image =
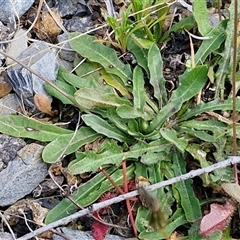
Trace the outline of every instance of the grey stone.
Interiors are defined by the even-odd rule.
[[[34,2],[34,0],[0,0],[0,10],[1,8],[0,15],[0,20],[4,22],[4,23],[8,23],[10,18],[11,19],[15,17],[13,16],[16,16],[16,13],[19,18],[32,6],[32,5]]]
[[[76,17],[71,18],[73,19],[68,20],[64,20],[63,23],[64,26],[68,32],[85,32],[89,30],[93,27],[93,24],[90,17],[84,17],[80,18]]]
[[[59,65],[69,71],[71,71],[74,67],[74,66],[73,62],[70,62],[66,60],[64,60],[59,57],[57,59]]]
[[[59,55],[60,58],[71,62],[72,61],[74,61],[75,57],[75,51],[73,51],[68,42],[65,43],[60,45],[60,46],[65,49],[61,49],[60,48]],[[64,33],[62,34],[57,37],[58,43],[60,43],[64,41],[68,40],[68,37],[66,33]]]
[[[47,93],[44,88],[44,81],[21,66],[20,65],[16,65],[9,68],[7,72],[9,80],[14,90],[20,99],[22,99],[24,104],[28,107],[28,112],[35,112],[36,108],[33,102],[33,98],[36,93],[41,93],[47,95]],[[56,59],[55,53],[48,47],[47,43],[42,41],[38,41],[34,43],[24,51],[21,54],[18,58],[22,62],[36,72],[50,81],[54,81],[56,78],[58,69],[58,65]]]
[[[10,114],[15,113],[17,112],[17,108],[22,105],[20,100],[15,93],[11,93],[13,94],[9,94],[4,97],[0,99],[0,115],[6,115]]]
[[[26,144],[24,140],[20,138],[13,137],[3,134],[1,134],[0,137],[0,171],[4,168],[6,168],[9,162],[13,160],[14,160],[17,155],[17,151],[24,147]]]
[[[5,232],[0,232],[0,239],[3,240],[14,240],[13,236],[9,233]]]
[[[78,9],[74,6],[73,5],[71,0],[57,0],[57,3],[55,7],[57,8],[59,13],[61,17],[64,17],[74,15],[77,10]]]
[[[14,160],[9,162],[7,168],[3,169],[0,173],[0,206],[6,206],[10,205],[14,203],[28,194],[32,192],[32,190],[36,188],[41,181],[46,177],[48,173],[48,169],[47,164],[44,163],[41,158],[41,154],[44,147],[35,143],[27,145],[17,152],[17,156]]]
[[[68,236],[73,239],[90,240],[94,240],[94,238],[92,236],[90,231],[82,231],[74,230],[64,227],[56,229],[62,232]],[[116,235],[112,235],[108,234],[105,238],[104,240],[124,240],[125,238],[120,237]],[[63,238],[58,235],[53,234],[53,240],[64,240],[64,238]]]

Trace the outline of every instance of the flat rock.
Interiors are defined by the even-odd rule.
[[[32,192],[32,190],[36,188],[41,181],[46,177],[48,173],[48,169],[47,164],[44,163],[41,158],[41,154],[44,147],[35,143],[27,145],[17,152],[17,155],[15,159],[9,162],[7,168],[3,169],[0,173],[0,206],[6,206],[10,205],[14,203],[28,194]]]
[[[44,88],[44,81],[21,66],[19,65],[15,65],[7,70],[8,79],[19,98],[22,99],[29,112],[33,112],[37,110],[36,109],[33,99],[34,95],[37,93],[48,95]],[[18,58],[20,60],[26,65],[36,72],[50,81],[54,81],[56,78],[58,69],[58,65],[56,59],[55,53],[49,48],[46,42],[41,41],[37,41],[32,44],[24,51],[21,54]]]
[[[75,57],[75,51],[73,51],[73,50],[70,46],[68,42],[65,43],[60,45],[62,49],[60,49],[59,54],[59,56],[60,58],[71,62],[74,61]],[[64,42],[64,41],[68,40],[68,37],[66,33],[64,33],[62,34],[57,37],[58,43]]]
[[[6,115],[10,114],[15,113],[17,112],[17,108],[22,105],[21,104],[20,100],[15,93],[11,93],[13,94],[8,94],[8,95],[0,99],[0,115]]]
[[[58,0],[56,1],[57,3],[55,7],[57,8],[57,9],[61,17],[71,16],[74,15],[74,14],[77,10],[78,9],[74,6],[73,5],[71,0]]]
[[[1,8],[0,15],[0,20],[4,22],[4,23],[8,23],[10,18],[11,18],[17,14],[19,18],[31,7],[34,2],[34,0],[0,0],[0,10]]]
[[[64,26],[68,32],[85,32],[93,28],[93,24],[90,17],[83,17],[81,18],[77,17],[73,17],[73,18],[68,20],[64,20],[63,23]]]
[[[7,167],[8,163],[16,158],[18,150],[19,150],[25,146],[26,144],[26,143],[23,139],[9,136],[4,134],[1,134],[0,137],[0,171],[5,168]]]

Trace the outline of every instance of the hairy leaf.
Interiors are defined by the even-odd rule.
[[[133,78],[132,77],[132,73],[129,65],[124,64],[117,58],[116,53],[113,49],[110,48],[103,45],[102,43],[96,42],[96,38],[92,36],[88,35],[83,35],[79,37],[79,33],[70,33],[69,35],[71,40],[69,43],[72,48],[82,56],[89,59],[89,60],[93,62],[97,62],[104,67],[107,72],[110,73],[114,74],[121,78],[124,84],[128,86],[128,80]]]
[[[191,222],[201,217],[201,211],[199,202],[194,193],[192,186],[191,187],[192,180],[188,179],[189,180],[181,181],[175,184],[175,186],[178,191],[180,195],[180,203],[185,213],[186,219]],[[176,150],[174,151],[173,152],[172,159],[174,164],[172,165],[173,171],[174,169],[175,176],[179,176],[185,173],[186,173],[186,164],[181,154]]]
[[[69,169],[72,173],[77,174],[79,174],[85,172],[95,171],[100,167],[106,165],[114,164],[116,165],[120,165],[123,159],[136,159],[141,156],[146,152],[152,151],[153,152],[160,152],[165,150],[169,148],[171,145],[162,141],[163,140],[157,140],[159,141],[154,141],[150,143],[140,142],[139,142],[132,146],[130,150],[128,151],[124,151],[120,148],[115,145],[111,145],[108,149],[100,153],[88,152],[85,153],[84,157],[81,156],[81,159],[77,159],[72,161],[69,165]]]
[[[83,106],[85,109],[89,109],[89,110],[97,108],[101,108],[105,109],[111,107],[118,107],[122,105],[131,105],[130,101],[127,100],[118,96],[118,95],[114,93],[110,93],[103,91],[99,89],[86,88],[82,88],[78,90],[77,90],[75,94],[74,93],[75,98],[79,105]]]
[[[74,133],[62,135],[57,138],[47,145],[44,149],[42,155],[43,160],[48,163],[52,163],[56,162],[60,158],[62,154],[67,155],[72,153],[79,149],[80,147],[93,141],[102,136],[91,129],[87,127],[81,127],[77,132],[76,134]]]
[[[105,135],[107,137],[115,139],[120,141],[121,142],[130,142],[133,140],[129,136],[120,130],[110,124],[105,120],[96,115],[92,114],[86,114],[82,116],[82,118],[84,122],[98,133]]]
[[[55,97],[62,101],[62,103],[67,104],[69,104],[74,105],[74,101],[75,103],[73,96],[76,91],[76,88],[73,86],[68,84],[68,83],[61,81],[57,80],[55,83],[56,86],[65,92],[65,94],[69,96],[70,97],[67,97],[60,93],[54,88],[48,84],[44,84],[44,87],[46,90],[50,95]],[[73,98],[73,101],[69,100],[72,98]]]
[[[133,98],[134,104],[134,109],[139,110],[141,113],[143,110],[143,108],[145,104],[145,91],[144,84],[145,84],[144,80],[143,73],[140,67],[136,66],[133,73],[133,94],[134,100]]]
[[[160,129],[160,133],[164,139],[165,138],[168,141],[172,143],[182,152],[184,152],[188,144],[186,140],[182,139],[179,139],[176,132],[172,129],[162,128]]]
[[[211,38],[203,41],[201,45],[195,55],[195,64],[198,65],[203,63],[206,59],[210,53],[212,53],[218,49],[225,39],[226,37],[225,29],[226,21],[221,21],[218,25],[211,30],[206,36]]]
[[[161,54],[157,45],[153,43],[149,50],[148,55],[148,66],[150,74],[150,82],[153,87],[154,91],[154,95],[155,97],[158,101],[159,109],[161,109],[163,105],[165,105],[167,101],[167,93],[165,87],[165,80],[163,76],[163,62],[161,56]]]
[[[0,115],[0,132],[6,134],[17,137],[28,138],[37,140],[43,142],[48,142],[52,141],[58,137],[61,136],[67,135],[72,133],[72,131],[61,128],[48,123],[43,123],[35,120],[35,119],[22,116],[12,115]]]
[[[232,99],[228,99],[224,101],[221,101],[217,99],[213,101],[205,103],[202,103],[196,106],[195,108],[189,109],[181,116],[179,117],[178,121],[183,121],[195,116],[200,115],[201,113],[214,111],[217,110],[223,110],[221,111],[228,110],[232,110]],[[240,109],[240,99],[237,98],[236,100],[237,108],[238,109]]]
[[[212,29],[209,22],[209,11],[207,8],[206,2],[201,0],[197,1],[194,1],[193,4],[193,15],[197,23],[199,32],[200,32],[202,36],[204,36],[209,33]]]
[[[90,179],[87,183],[81,184],[77,191],[73,194],[71,196],[77,203],[83,207],[86,207],[94,202],[107,191],[113,188],[113,186],[105,176],[101,173],[100,173]],[[55,221],[63,218],[70,215],[78,210],[76,205],[66,198],[65,198],[55,207],[49,212],[45,220],[45,223],[48,224]],[[117,170],[113,167],[105,171],[109,174],[111,178],[117,185],[121,185],[123,182],[122,169]],[[134,165],[130,165],[127,169],[127,179],[132,178],[134,169]]]
[[[190,72],[186,72],[186,73],[180,76],[180,86],[173,92],[172,96],[166,105],[160,110],[155,118],[150,124],[150,126],[148,130],[150,132],[157,128],[160,128],[165,121],[170,117],[176,113],[181,107],[183,103],[191,98],[195,95],[201,90],[205,83],[207,79],[207,67],[205,66],[200,66],[193,68]]]

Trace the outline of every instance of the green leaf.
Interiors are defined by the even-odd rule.
[[[196,53],[194,59],[195,57],[195,64],[198,65],[203,63],[206,59],[210,53],[212,53],[218,49],[225,39],[226,38],[226,34],[224,29],[226,24],[226,21],[221,21],[218,25],[211,30],[206,36],[211,38],[210,39],[204,40]]]
[[[132,79],[132,73],[130,67],[130,65],[124,64],[118,59],[116,54],[114,50],[103,45],[102,43],[96,42],[96,38],[92,36],[88,35],[83,35],[79,37],[79,33],[70,33],[69,36],[71,41],[69,43],[72,48],[82,56],[89,59],[90,61],[99,63],[99,64],[103,66],[108,73],[114,74],[121,78],[124,84],[128,85],[127,81]]]
[[[222,57],[219,63],[218,69],[216,73],[216,91],[215,96],[218,97],[223,98],[222,96],[225,89],[225,80],[228,74],[232,73],[233,53],[233,47],[234,31],[233,32],[234,26],[234,7],[235,1],[232,1],[231,4],[228,9],[229,13],[229,18],[227,23],[226,32],[226,41],[225,41],[223,50],[220,55],[222,56]],[[240,6],[238,3],[238,14],[240,11]],[[239,58],[239,46],[238,48],[238,60]]]
[[[80,206],[85,207],[93,203],[107,191],[113,188],[113,185],[106,178],[101,172],[90,179],[87,183],[81,184],[77,191],[71,195],[72,199],[77,202]],[[77,206],[69,200],[65,198],[55,207],[49,212],[45,220],[46,224],[56,221],[72,214],[77,211]],[[122,176],[122,170],[120,169],[118,170],[114,167],[107,169],[106,171],[117,185],[121,185],[123,183]],[[127,169],[127,179],[131,179],[133,175],[134,170],[134,166],[130,165]]]
[[[149,49],[154,42],[148,39],[140,38],[139,39],[136,35],[132,34],[131,37],[134,42],[140,47],[145,49]]]
[[[198,94],[205,84],[208,78],[207,75],[208,70],[207,66],[203,65],[204,66],[198,66],[192,69],[188,72],[186,71],[184,74],[180,75],[179,80],[180,86],[174,91],[173,92],[171,99],[181,99],[183,103],[184,102],[188,100],[197,94]]]
[[[190,153],[194,158],[195,159],[199,161],[201,168],[206,167],[210,165],[207,160],[206,157],[207,157],[207,153],[199,147],[199,144],[190,143],[187,148],[186,151]],[[203,181],[205,185],[209,185],[210,183],[210,178],[208,174],[204,174],[200,176]]]
[[[122,85],[121,82],[120,78],[118,76],[111,74],[107,73],[104,69],[101,69],[100,72],[102,76],[104,79],[105,83],[110,86],[119,91],[122,96],[126,96],[129,99],[131,99],[131,96],[127,88]]]
[[[85,152],[85,157],[83,158],[74,160],[69,163],[68,167],[69,171],[73,174],[80,174],[86,172],[90,172],[95,171],[101,167],[105,167],[110,164],[113,165],[119,165],[123,159],[124,153],[122,149],[118,146],[116,142],[112,140],[112,141],[107,142],[107,149],[103,149],[100,153],[96,152],[90,151]]]
[[[209,22],[209,11],[207,8],[206,1],[204,0],[193,1],[193,15],[197,23],[199,32],[200,32],[202,36],[204,36],[209,33],[212,29]]]
[[[83,63],[75,69],[76,74],[80,77],[86,79],[91,82],[99,82],[100,80],[100,74],[98,70],[100,66],[101,69],[102,67],[95,63],[89,62],[85,62]],[[73,65],[78,65],[80,61],[80,58],[77,62],[75,59],[75,64]]]
[[[144,80],[143,73],[140,67],[136,66],[133,72],[133,91],[132,91],[134,99],[133,100],[134,109],[138,110],[142,112],[143,112],[143,108],[145,104],[145,91],[144,84],[145,84]]]
[[[77,174],[90,171],[95,171],[100,167],[102,166],[111,164],[120,165],[123,159],[127,160],[132,159],[137,159],[145,153],[150,151],[153,152],[160,152],[169,148],[171,145],[161,140],[156,140],[158,141],[152,141],[151,143],[139,142],[132,146],[129,151],[124,151],[115,145],[113,143],[109,149],[102,152],[101,153],[87,152],[84,158],[83,158],[81,154],[81,159],[77,159],[73,161],[69,164],[69,169],[72,173]]]
[[[134,119],[140,117],[141,117],[142,114],[140,110],[134,108],[134,107],[126,105],[122,105],[118,107],[116,111],[118,115],[119,116],[124,119]]]
[[[160,232],[154,231],[156,232],[149,231],[149,229],[146,230],[146,228],[144,226],[148,225],[146,224],[147,222],[146,217],[148,214],[148,210],[147,210],[142,207],[141,206],[138,210],[136,221],[136,225],[138,230],[141,231],[138,237],[141,239],[158,239],[158,240],[162,239],[166,239],[166,237]],[[185,224],[187,222],[183,212],[182,209],[178,208],[169,221],[170,223],[164,229],[168,236],[169,235],[178,227]],[[143,225],[142,227],[140,226]]]
[[[185,134],[190,134],[188,135],[193,136],[206,142],[214,142],[215,138],[211,135],[203,131],[200,131],[189,128],[181,127],[178,131]]]
[[[224,129],[226,126],[226,124],[222,122],[215,120],[211,119],[209,120],[202,121],[194,120],[190,120],[183,122],[180,123],[180,126],[191,128],[193,128],[199,130],[205,130],[213,132],[216,130],[217,127],[218,131],[224,131]]]
[[[62,154],[67,155],[72,153],[76,151],[82,146],[84,145],[92,142],[98,138],[102,136],[91,129],[87,127],[81,127],[77,132],[76,134],[74,133],[62,135],[57,138],[47,145],[44,149],[42,155],[43,160],[48,163],[53,163],[60,158]],[[71,144],[68,146],[69,142]]]
[[[0,131],[1,133],[10,135],[16,137],[28,138],[37,140],[43,142],[48,142],[52,141],[58,137],[61,136],[67,135],[72,133],[72,131],[55,126],[51,124],[40,122],[32,118],[24,117],[26,116],[8,115],[0,115]]]
[[[158,101],[159,109],[161,109],[163,105],[165,105],[167,101],[167,93],[165,87],[165,80],[163,76],[163,62],[161,56],[161,54],[157,45],[153,43],[149,50],[148,55],[148,66],[150,74],[150,82],[154,89],[154,96]]]
[[[217,110],[221,110],[223,111],[228,110],[232,110],[232,99],[228,99],[224,101],[221,101],[218,99],[215,100],[210,102],[204,103],[202,103],[198,105],[194,108],[192,109],[188,109],[183,115],[178,118],[178,121],[181,122],[191,118],[205,112],[209,112]],[[236,101],[237,109],[240,109],[240,99],[237,98]]]
[[[81,88],[75,92],[74,96],[79,105],[83,106],[85,109],[89,109],[89,110],[97,108],[100,108],[105,109],[111,107],[118,107],[122,105],[131,105],[130,101],[127,100],[118,96],[117,94],[113,93],[109,93],[98,89],[86,88]]]
[[[61,69],[61,72],[59,69],[58,77],[62,77],[66,82],[77,88],[99,88],[104,87],[103,83],[100,82],[100,80],[96,81],[91,79],[91,80],[84,78],[82,78],[76,75],[71,73],[68,71],[64,69]]]
[[[62,94],[60,93],[54,88],[48,84],[44,84],[44,87],[46,90],[50,95],[55,97],[59,99],[62,103],[67,104],[75,105],[74,104],[74,100],[73,96],[76,91],[76,88],[72,86],[65,82],[57,80],[55,83],[56,86],[62,90],[69,96],[68,98]],[[73,98],[73,101],[69,100],[72,98]]]
[[[113,138],[121,142],[126,142],[128,143],[132,141],[131,137],[126,134],[114,126],[109,124],[106,120],[103,119],[96,115],[92,114],[86,114],[82,116],[82,118],[86,125],[90,126],[90,127],[98,133],[102,134],[109,138]]]
[[[133,54],[137,61],[137,64],[143,68],[149,77],[149,71],[148,67],[147,58],[148,50],[140,47],[132,40],[130,38],[128,42],[128,47],[127,47],[129,52],[133,53]]]
[[[174,100],[169,100],[167,104],[160,110],[156,116],[150,123],[150,127],[146,130],[149,132],[155,131],[153,130],[158,129],[163,125],[165,121],[179,111],[182,105],[182,103],[181,99],[172,99]]]
[[[161,127],[162,125],[166,120],[177,112],[178,112],[184,102],[188,100],[198,93],[203,87],[207,79],[207,67],[205,66],[198,66],[194,68],[189,72],[186,72],[182,75],[180,76],[179,80],[180,84],[178,88],[174,91],[173,92],[172,96],[168,102],[158,113],[156,117],[152,121],[148,129],[149,132]]]
[[[182,139],[179,139],[176,132],[172,129],[162,128],[160,129],[160,133],[162,136],[164,138],[171,143],[172,143],[182,152],[184,152],[188,144],[186,140]]]
[[[186,219],[190,222],[194,221],[202,216],[199,202],[195,195],[193,191],[192,184],[192,179],[187,179],[189,180],[181,181],[175,184],[175,186],[179,193],[181,202],[180,203],[185,213]],[[182,156],[179,151],[175,150],[172,153],[172,160],[174,164],[172,166],[173,171],[174,169],[175,176],[179,176],[186,173],[186,164]]]

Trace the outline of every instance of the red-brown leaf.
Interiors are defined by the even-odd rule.
[[[210,205],[210,213],[204,216],[201,221],[199,234],[200,234],[205,237],[209,237],[211,236],[213,232],[218,231],[225,229],[231,218],[236,206],[235,203],[231,202],[232,201],[227,201],[224,205],[216,204],[214,203]]]

